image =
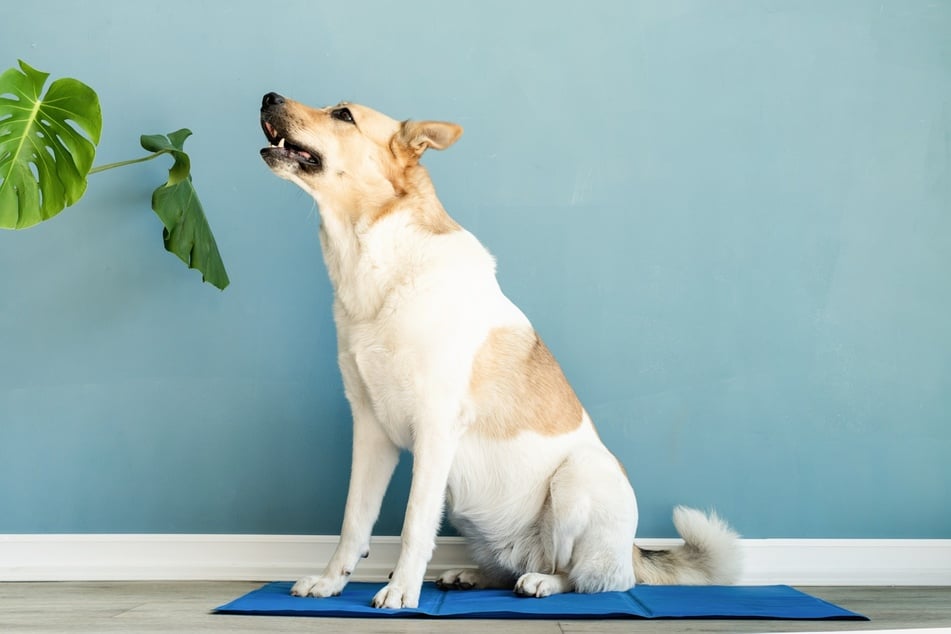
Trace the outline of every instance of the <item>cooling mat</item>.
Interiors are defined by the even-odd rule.
[[[379,609],[369,606],[372,599],[383,583],[350,582],[340,596],[328,598],[302,598],[289,595],[292,582],[272,582],[216,609],[216,613],[283,616],[378,618],[523,619],[614,619],[637,618],[848,620],[869,620],[863,616],[787,586],[657,586],[639,585],[628,591],[591,594],[566,593],[540,599],[516,596],[511,590],[462,590],[442,591],[429,581],[423,585],[418,609]]]

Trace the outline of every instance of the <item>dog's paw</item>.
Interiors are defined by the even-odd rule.
[[[375,595],[372,601],[372,606],[376,608],[387,608],[391,609],[410,608],[417,608],[419,600],[419,587],[415,592],[411,592],[394,583],[389,583]]]
[[[568,591],[568,584],[567,579],[559,575],[551,575],[536,573],[528,573],[521,576],[518,580],[514,590],[519,595],[539,598],[561,593]]]
[[[475,569],[454,569],[445,572],[437,578],[435,582],[437,587],[444,590],[467,590],[482,587],[482,576],[479,570]]]
[[[317,576],[309,576],[301,578],[295,583],[290,592],[293,596],[304,597],[311,597],[324,598],[339,595],[346,584],[346,578],[334,578],[323,575]]]

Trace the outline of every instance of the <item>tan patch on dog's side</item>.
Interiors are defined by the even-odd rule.
[[[477,417],[472,426],[477,433],[493,438],[511,438],[523,431],[533,431],[548,436],[561,435],[575,430],[581,425],[583,414],[582,406],[557,362],[545,344],[530,327],[522,328],[498,328],[491,331],[477,353],[474,361],[470,383],[470,392],[475,402]]]

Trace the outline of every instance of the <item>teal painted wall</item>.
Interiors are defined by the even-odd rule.
[[[679,503],[718,508],[747,537],[950,538],[951,526],[951,3],[930,1],[564,2],[163,2],[8,2],[0,26],[0,67],[14,66],[18,57],[54,75],[79,77],[101,93],[105,126],[97,164],[139,156],[138,135],[189,127],[195,179],[233,282],[223,294],[206,285],[160,247],[161,226],[147,205],[167,166],[157,162],[92,176],[86,198],[53,221],[23,232],[0,232],[0,532],[142,532],[337,533],[349,467],[349,416],[336,366],[330,290],[320,255],[314,204],[293,186],[270,175],[260,159],[259,97],[272,89],[316,105],[347,99],[370,104],[398,118],[442,118],[460,122],[467,131],[459,145],[426,158],[446,207],[497,255],[502,286],[530,316],[561,362],[607,442],[624,462],[640,497],[642,536],[671,536],[670,508]],[[398,534],[409,474],[405,464],[398,473],[376,532]]]

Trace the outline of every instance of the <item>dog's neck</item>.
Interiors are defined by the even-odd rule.
[[[387,296],[396,288],[412,280],[420,257],[424,257],[428,247],[441,236],[463,230],[444,209],[424,168],[415,165],[394,187],[394,194],[382,204],[375,203],[370,196],[353,197],[352,201],[324,200],[315,195],[321,218],[320,236],[324,258],[337,301],[351,319],[360,321],[374,317],[383,305]]]

